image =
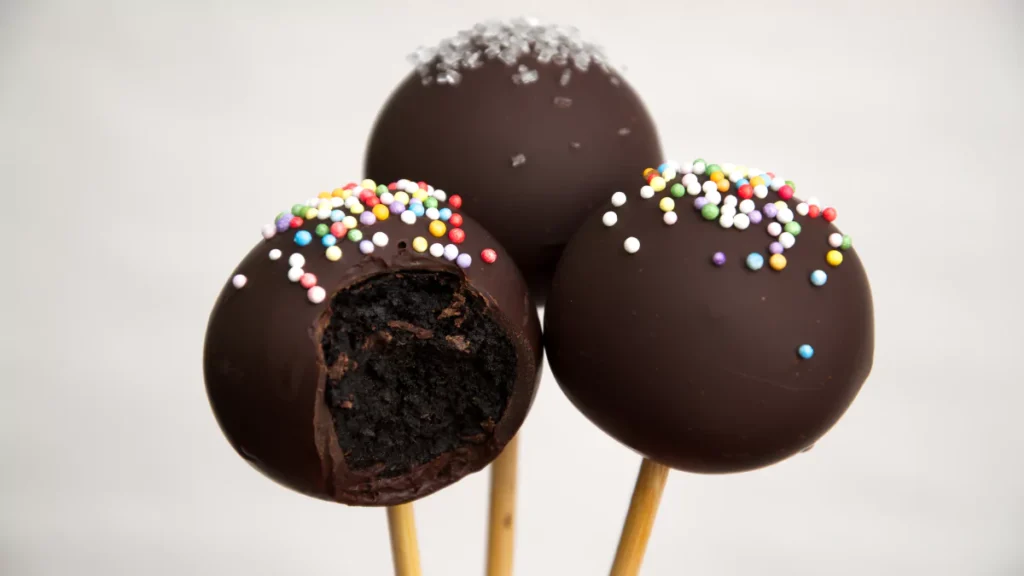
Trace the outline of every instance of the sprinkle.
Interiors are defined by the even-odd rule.
[[[692,174],[695,165],[691,162],[686,162],[679,166],[679,171],[685,175],[688,176]],[[686,184],[686,182],[683,183]]]
[[[640,248],[640,243],[638,239],[634,237],[628,237],[624,242],[624,248],[627,253],[633,254],[637,252]]]
[[[782,225],[777,222],[772,222],[768,224],[767,229],[768,234],[774,237],[779,236],[782,232]]]
[[[776,177],[771,180],[770,189],[771,187],[772,191],[778,192],[785,184],[784,180],[780,178]]]
[[[462,253],[457,256],[456,260],[456,264],[461,268],[465,269],[470,267],[472,262],[472,258],[468,253]]]
[[[445,245],[443,254],[446,259],[450,261],[454,261],[459,254],[458,247],[452,244]]]
[[[405,206],[409,205],[410,200],[410,196],[405,191],[400,191],[394,194],[394,201],[400,203]]]
[[[331,212],[330,218],[332,222],[339,222],[341,221],[346,217],[343,211],[339,209],[336,209]]]
[[[456,227],[461,227],[463,224],[463,218],[459,213],[454,213],[448,218],[448,222],[451,226]]]
[[[359,248],[361,253],[365,255],[369,254],[373,252],[375,248],[373,243],[369,240],[362,240],[359,244]]]
[[[706,166],[706,171],[711,175],[710,177],[715,180],[715,173],[721,173],[722,171],[721,167],[716,164],[711,164]]]
[[[778,211],[776,218],[779,222],[783,224],[787,224],[793,221],[794,217],[793,211],[788,208],[783,208]]]
[[[297,245],[301,246],[305,246],[310,243],[312,239],[312,235],[306,230],[301,230],[296,232],[294,237],[294,241]]]
[[[389,204],[389,210],[392,215],[398,215],[403,214],[406,210],[406,205],[398,201],[394,201]]]
[[[826,260],[830,265],[834,267],[838,267],[842,263],[843,259],[842,253],[836,250],[830,250],[826,255]]]
[[[738,200],[736,196],[730,194],[725,196],[723,200],[724,205],[729,206],[737,206]]]
[[[318,210],[314,207],[310,207],[305,212],[304,216],[306,220],[312,220],[318,216]]]
[[[449,240],[455,244],[460,244],[464,241],[466,236],[464,231],[460,228],[452,228],[448,233]]]
[[[631,130],[627,127],[623,127],[618,130],[618,135],[622,136],[626,136],[630,134]]]
[[[721,203],[722,197],[720,193],[716,190],[704,194],[707,201],[711,204],[717,205]]]
[[[337,237],[331,234],[327,234],[322,237],[321,242],[324,247],[329,247],[335,245],[337,241]]]
[[[511,166],[514,168],[518,167],[526,163],[526,156],[521,153],[511,157]]]
[[[809,344],[804,344],[798,347],[798,353],[801,358],[806,360],[812,358],[814,354],[814,350]]]
[[[762,213],[758,210],[755,209],[748,214],[751,224],[759,224],[762,220]]]
[[[620,207],[626,203],[627,197],[625,193],[620,191],[614,193],[611,198],[612,205],[616,207]]]
[[[317,285],[317,279],[315,275],[311,273],[304,273],[299,280],[300,285],[304,288],[310,288]]]
[[[720,207],[721,214],[731,217],[735,216],[737,212],[736,207],[733,205],[726,203]]]
[[[677,213],[673,211],[669,211],[664,213],[663,220],[666,225],[673,225],[677,222],[678,218]]]
[[[380,221],[384,221],[388,219],[390,215],[390,210],[385,204],[381,203],[374,206],[372,210],[372,214],[376,219]]]
[[[380,200],[381,204],[388,206],[395,201],[394,196],[388,191],[386,187],[383,187],[383,193],[381,193],[381,187],[378,187],[377,194]]]
[[[796,213],[802,216],[806,216],[809,211],[809,206],[806,202],[802,202],[797,204],[796,209],[795,208]]]
[[[739,203],[739,211],[744,214],[749,214],[755,210],[755,204],[753,200],[749,199],[745,199]]]
[[[694,208],[699,211],[703,209],[704,206],[708,204],[707,198],[701,196],[694,199]]]
[[[659,208],[664,212],[671,212],[675,207],[675,201],[670,197],[665,196],[659,203]]]
[[[655,193],[654,188],[648,185],[646,185],[641,188],[640,193],[641,197],[645,199],[649,199],[653,197]]]
[[[376,223],[377,217],[375,213],[370,211],[366,211],[361,213],[359,217],[359,221],[362,225],[366,226],[370,226]]]
[[[784,230],[794,236],[798,236],[802,229],[801,225],[795,221],[790,221],[784,225]]]
[[[232,282],[233,286],[237,289],[241,289],[246,285],[247,281],[247,277],[241,274],[237,274],[232,277]]]
[[[438,205],[439,200],[435,197],[429,197],[423,200],[423,204],[425,208],[430,209],[437,209],[439,204]],[[436,217],[432,218],[436,220]]]
[[[424,237],[420,236],[413,239],[412,246],[413,250],[419,253],[422,253],[426,251],[428,247],[428,242]]]
[[[323,287],[317,286],[313,286],[308,289],[307,293],[307,297],[311,303],[318,304],[324,301],[326,297],[326,292]]]
[[[758,199],[763,199],[767,197],[768,189],[766,185],[761,184],[755,186],[753,192],[755,197],[760,198]]]
[[[276,222],[276,232],[283,232],[287,231],[290,227],[291,217],[286,215],[282,215]]]
[[[733,215],[729,214],[722,214],[719,219],[719,223],[721,227],[727,229],[732,227],[734,223]]]
[[[792,188],[788,185],[782,185],[778,190],[779,197],[784,200],[788,200],[792,198],[794,192]]]
[[[556,96],[554,99],[554,103],[556,107],[565,109],[571,107],[572,103],[572,98]]]
[[[706,220],[716,220],[718,217],[720,212],[718,207],[714,204],[710,203],[706,203],[701,210],[702,217]]]
[[[452,195],[448,200],[448,204],[453,208],[457,209],[462,206],[462,198],[458,195]],[[434,191],[436,192],[441,192],[443,195],[443,191]]]
[[[808,212],[808,216],[811,218],[817,218],[820,214],[820,208],[816,205],[810,205]]]
[[[796,240],[795,236],[788,232],[782,232],[779,236],[779,241],[783,246],[787,250],[791,248],[795,245]]]
[[[717,193],[718,189],[717,185],[713,180],[708,180],[702,185],[702,189],[705,194],[709,194],[713,192]]]
[[[373,244],[379,247],[386,247],[389,241],[389,237],[383,232],[377,232],[373,234],[372,239]]]
[[[717,191],[724,193],[730,189],[730,184],[728,180],[722,179],[717,184]]]
[[[742,213],[736,214],[733,218],[733,225],[736,229],[743,230],[747,229],[750,224],[750,219],[748,215]]]
[[[704,161],[699,159],[694,161],[693,166],[693,173],[699,175],[703,175],[706,169],[706,165]]]
[[[749,269],[755,271],[759,270],[763,267],[764,263],[764,259],[762,255],[756,252],[752,252],[747,256],[746,260],[746,264]]]
[[[289,228],[296,229],[302,226],[304,221],[300,216],[291,218],[289,224]]]
[[[354,229],[358,227],[358,220],[353,216],[346,216],[341,222],[344,228],[348,230]]]
[[[288,270],[287,276],[289,280],[294,283],[299,281],[300,279],[305,273],[303,269],[299,267],[293,267]]]
[[[435,237],[439,238],[445,235],[447,228],[443,221],[437,220],[439,219],[434,219],[430,224],[428,228],[430,234]]]
[[[261,232],[263,238],[268,240],[272,238],[276,235],[277,231],[277,227],[273,224],[267,224],[262,227]]]
[[[686,194],[686,187],[682,184],[677,182],[671,186],[670,191],[670,195],[676,198],[680,198]]]
[[[841,247],[842,250],[849,250],[852,246],[852,237],[848,235],[843,235],[843,241]]]
[[[811,196],[813,197],[808,198],[807,203],[811,206],[817,206],[820,208],[821,204],[819,199],[817,197]]]
[[[824,219],[828,222],[833,222],[837,216],[837,212],[835,208],[829,207],[823,210],[821,214]]]
[[[282,254],[281,250],[277,249],[271,249],[268,255],[270,259],[270,260],[275,261],[279,259],[282,255]]]
[[[335,245],[332,245],[325,250],[325,255],[329,261],[339,261],[342,257],[342,252],[341,248]]]
[[[685,187],[689,187],[691,185],[695,183],[699,184],[697,176],[691,173],[686,173],[681,180],[681,184]]]
[[[843,235],[839,233],[831,233],[828,238],[828,243],[831,247],[836,248],[841,248],[843,241]]]
[[[776,271],[782,271],[786,266],[787,262],[786,258],[783,254],[779,253],[780,254],[773,254],[769,259],[769,264],[772,269]]]
[[[724,265],[726,261],[726,255],[722,252],[715,252],[712,257],[712,263],[717,266],[720,267]]]
[[[666,186],[666,182],[665,179],[659,176],[656,176],[651,180],[650,185],[655,192],[660,192],[664,190]]]
[[[364,206],[357,201],[348,207],[350,214],[357,216],[363,213],[365,209]]]
[[[827,275],[824,271],[819,269],[812,272],[810,276],[810,280],[813,285],[818,287],[822,286],[826,283],[827,279]]]
[[[495,250],[488,248],[481,251],[481,258],[485,263],[489,264],[493,264],[497,259],[497,254]]]
[[[320,237],[327,235],[329,231],[329,225],[322,223],[317,225],[314,231],[317,236]]]
[[[430,207],[425,210],[425,216],[429,219],[433,221],[438,221],[440,218],[440,214],[439,210],[435,207]]]
[[[617,214],[613,211],[606,211],[602,217],[602,221],[605,226],[608,227],[614,226],[617,222]]]
[[[358,243],[363,239],[363,235],[361,231],[357,229],[349,229],[347,236],[348,240]]]
[[[769,252],[772,254],[781,254],[784,250],[783,245],[778,241],[773,241],[769,246]]]
[[[779,211],[777,207],[773,204],[769,203],[763,207],[763,211],[764,215],[768,218],[773,219],[778,215]]]
[[[700,194],[702,190],[702,185],[698,182],[693,182],[687,185],[687,193],[694,196]]]
[[[745,199],[751,199],[754,194],[753,188],[748,184],[744,184],[739,186],[737,190],[737,194],[740,198]]]
[[[408,225],[412,225],[416,223],[417,217],[413,210],[406,210],[401,213],[400,218],[402,222]]]
[[[432,243],[429,248],[429,252],[432,256],[437,257],[442,257],[444,254],[444,246],[439,243]]]

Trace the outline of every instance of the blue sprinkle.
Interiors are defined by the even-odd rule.
[[[818,287],[822,286],[826,283],[827,279],[827,275],[824,271],[820,270],[814,270],[810,276],[810,280],[813,285]]]
[[[338,239],[334,235],[330,234],[326,234],[326,235],[322,237],[322,243],[324,247],[329,247],[335,245]]]
[[[814,349],[808,344],[803,344],[798,349],[798,353],[801,358],[805,359],[809,359],[813,357],[814,353]]]
[[[746,264],[749,269],[756,271],[762,268],[764,264],[764,258],[760,253],[753,252],[748,255],[746,259]]]
[[[668,169],[669,165],[668,163],[663,163],[658,166],[657,171],[660,173],[658,174],[663,173]]]
[[[330,219],[334,222],[338,222],[344,219],[345,215],[343,211],[338,209],[334,209],[330,215]]]
[[[301,246],[305,246],[309,244],[312,240],[312,236],[310,232],[306,230],[300,230],[295,233],[294,239],[295,243]]]
[[[421,217],[425,214],[425,209],[421,203],[410,204],[410,209],[417,217]]]
[[[441,208],[439,211],[439,218],[443,221],[448,221],[451,216],[452,212],[449,208]]]
[[[745,178],[740,178],[736,183],[736,187],[738,188],[746,184],[749,184],[749,181]]]

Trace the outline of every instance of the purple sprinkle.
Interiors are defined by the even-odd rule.
[[[763,211],[765,216],[769,218],[775,218],[778,213],[778,208],[773,204],[769,203],[764,206]]]
[[[364,210],[360,215],[360,223],[365,226],[369,226],[374,224],[377,220],[375,215],[370,210]]]
[[[390,209],[391,214],[396,215],[401,214],[406,208],[404,204],[398,201],[393,201],[390,205],[389,209]]]
[[[759,224],[762,220],[762,213],[758,210],[752,210],[748,215],[751,224]]]
[[[712,261],[715,265],[720,267],[724,265],[726,261],[726,255],[722,252],[717,252],[712,256]]]
[[[694,201],[694,206],[696,210],[701,210],[708,202],[707,198],[703,196],[698,196]]]
[[[770,244],[769,248],[770,254],[781,254],[784,250],[783,246],[780,242],[776,241]]]
[[[472,262],[472,258],[468,253],[462,253],[458,255],[456,261],[457,265],[462,268],[469,268]]]
[[[371,254],[374,250],[374,244],[369,240],[362,240],[359,244],[359,248],[362,254]]]
[[[289,215],[285,215],[278,219],[276,223],[276,230],[279,232],[284,232],[289,229],[290,223],[292,217]]]

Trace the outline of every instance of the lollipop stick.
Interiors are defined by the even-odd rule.
[[[412,503],[407,503],[387,508],[387,513],[395,576],[421,576],[421,571],[415,524]]]
[[[492,464],[490,501],[487,576],[511,576],[513,569],[514,531],[514,519],[516,496],[517,458],[517,449],[518,437],[513,437],[499,456]]]
[[[666,466],[644,458],[641,466],[611,572],[611,576],[636,576],[639,572],[656,516],[659,504],[669,470]]]

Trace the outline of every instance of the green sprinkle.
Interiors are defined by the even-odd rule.
[[[722,172],[722,170],[720,166],[716,164],[712,164],[712,165],[707,166],[706,171],[708,174],[712,174],[716,172]]]
[[[693,164],[702,163],[706,164],[705,160],[701,158],[698,158],[693,161]]]
[[[283,212],[279,212],[273,221],[276,223],[279,220],[287,213]]]
[[[382,184],[377,186],[375,192],[377,194],[375,195],[379,197],[386,192],[388,192],[388,187]]]
[[[676,183],[671,186],[670,190],[670,194],[674,197],[679,198],[685,195],[686,191],[685,187],[680,183]]]
[[[362,232],[357,229],[353,229],[347,232],[347,238],[353,242],[359,242],[362,240],[363,236]]]
[[[852,246],[852,239],[850,235],[844,235],[841,247],[842,250],[849,250]]]
[[[329,228],[327,224],[321,223],[316,226],[315,231],[316,235],[321,237],[325,236],[329,232]]]
[[[704,219],[709,220],[714,220],[718,218],[720,211],[717,205],[709,203],[702,206],[701,213]]]
[[[423,204],[425,208],[437,208],[438,202],[435,197],[429,197],[423,200]]]
[[[291,212],[293,216],[302,217],[305,213],[307,207],[303,204],[296,204],[292,206]]]
[[[791,221],[784,225],[784,231],[788,232],[794,236],[798,236],[802,229],[801,225],[795,221]]]
[[[785,183],[787,185],[795,192],[796,191],[796,187],[794,182],[790,180],[786,180]]]

